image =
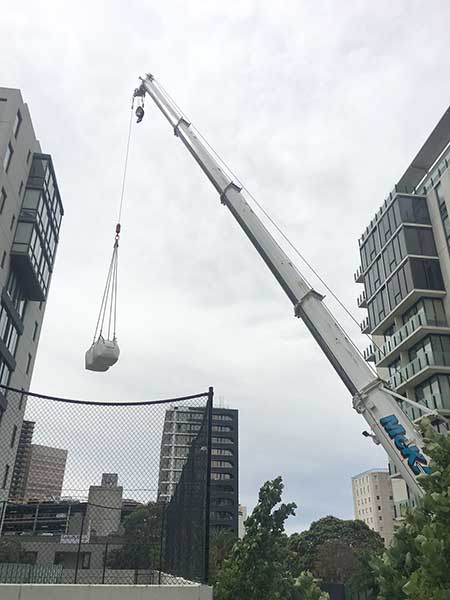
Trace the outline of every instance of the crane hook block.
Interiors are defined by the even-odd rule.
[[[135,113],[137,118],[137,123],[140,123],[142,120],[144,116],[145,112],[143,107],[142,106],[138,106],[136,109]]]

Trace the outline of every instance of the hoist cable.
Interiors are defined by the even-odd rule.
[[[121,194],[119,207],[118,218],[118,223],[121,223],[121,218],[124,198],[125,188],[127,173],[129,153],[131,136],[132,128],[132,124],[134,104],[134,95],[133,97],[131,107],[127,139],[125,157],[123,174],[122,181]]]
[[[96,326],[93,343],[103,336],[103,331],[105,324],[105,319],[108,318],[107,327],[107,336],[110,340],[112,331],[114,341],[116,339],[117,309],[117,298],[118,286],[117,282],[118,266],[118,250],[121,227],[120,223],[122,215],[127,174],[132,127],[133,112],[134,106],[134,96],[131,104],[130,117],[128,127],[125,156],[122,180],[118,216],[115,232],[115,240],[111,259]]]

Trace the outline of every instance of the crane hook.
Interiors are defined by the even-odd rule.
[[[136,109],[135,113],[137,118],[137,123],[140,123],[143,119],[145,112],[143,106],[138,106]]]

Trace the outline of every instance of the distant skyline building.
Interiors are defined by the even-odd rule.
[[[238,536],[238,411],[234,409],[220,408],[213,408],[212,421],[211,493],[210,531],[230,530]],[[158,493],[158,500],[169,502],[175,490],[188,455],[190,443],[200,429],[204,414],[203,409],[197,408],[175,408],[166,410],[161,450]]]
[[[383,540],[386,546],[390,545],[393,536],[394,528],[394,505],[392,485],[388,469],[371,469],[352,477],[352,488],[355,518],[364,522],[373,530],[379,533]]]
[[[35,444],[31,444],[25,468],[23,480],[20,485],[20,489],[23,489],[23,499],[26,501],[35,500],[39,501],[54,500],[59,500],[61,496],[68,453],[66,449],[55,448],[47,446]]]
[[[393,190],[373,218],[359,240],[361,264],[355,275],[355,281],[364,284],[364,291],[358,299],[358,306],[369,311],[361,326],[362,331],[371,335],[374,343],[364,352],[366,360],[374,362],[379,376],[387,381],[397,393],[445,416],[450,416],[450,299],[447,292],[450,288],[450,169],[450,107],[434,129]],[[405,402],[402,407],[412,421],[423,417],[423,411]],[[404,503],[404,486],[394,486],[394,497],[398,489],[402,493],[395,500],[396,508]],[[437,431],[448,432],[448,424],[444,420],[434,419]],[[401,477],[391,463],[389,467],[393,478]],[[414,505],[414,497],[409,500]]]
[[[29,390],[33,371],[58,242],[63,210],[51,156],[43,153],[34,131],[28,107],[23,101],[20,90],[0,87],[0,385],[13,387],[19,390]],[[26,394],[5,394],[0,388],[0,502],[8,498],[26,403]]]
[[[243,538],[245,534],[245,522],[247,518],[247,507],[241,504],[239,504],[238,523],[238,535],[239,539]]]

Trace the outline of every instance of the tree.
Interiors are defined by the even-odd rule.
[[[357,550],[351,546],[346,542],[338,540],[330,540],[321,544],[318,548],[316,554],[316,559],[313,566],[313,572],[315,576],[328,583],[346,583],[357,573],[359,566],[357,558]]]
[[[123,522],[125,543],[121,548],[111,551],[107,560],[108,567],[115,569],[148,569],[154,567],[159,561],[161,542],[162,512],[165,506],[150,503],[149,504],[138,508],[129,515]]]
[[[10,538],[0,537],[0,563],[27,563],[27,555],[26,551],[22,547],[20,541],[14,538]]]
[[[317,583],[315,579],[310,572],[306,571],[301,573],[299,577],[294,581],[294,587],[295,591],[299,593],[301,600],[329,600],[329,594],[321,590]]]
[[[424,421],[422,429],[424,437],[424,448],[431,460],[432,475],[420,475],[420,482],[426,493],[417,507],[407,512],[402,526],[395,532],[392,545],[382,557],[372,561],[374,572],[380,588],[379,600],[392,600],[448,600],[450,596],[450,437],[435,432],[428,421]]]
[[[260,490],[258,503],[253,512],[246,522],[246,533],[243,539],[234,545],[229,558],[225,560],[219,574],[215,592],[215,600],[286,600],[292,597],[294,586],[294,579],[289,570],[289,552],[286,534],[284,532],[284,523],[289,516],[295,514],[296,505],[292,503],[280,505],[283,487],[281,476],[271,481],[266,482]]]
[[[225,559],[228,558],[235,543],[239,543],[234,533],[228,530],[222,530],[212,534],[210,540],[210,548],[209,571],[208,577],[210,585],[214,585],[217,581],[218,573]]]
[[[346,551],[342,556],[342,564],[339,564],[340,556],[335,557],[333,566],[334,576],[346,582],[358,572],[358,556],[366,550],[373,554],[381,553],[384,548],[383,541],[379,534],[371,530],[364,522],[356,520],[342,520],[332,516],[327,516],[311,524],[309,530],[291,535],[289,545],[295,556],[295,561],[292,568],[298,574],[303,571],[311,571],[314,576],[322,577],[323,570],[329,569],[331,557],[327,549],[329,543],[338,541],[342,550],[345,545]],[[321,564],[324,559],[329,564]],[[351,554],[355,560],[350,559]],[[325,546],[320,552],[320,547]]]

